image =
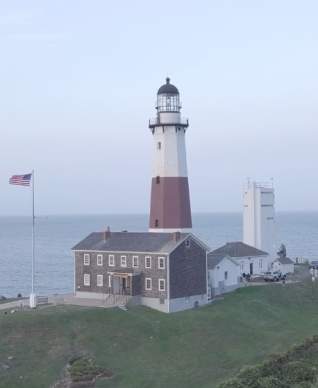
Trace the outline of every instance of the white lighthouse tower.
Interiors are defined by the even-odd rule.
[[[159,88],[157,95],[157,116],[148,123],[154,138],[154,163],[152,180],[149,230],[161,232],[184,231],[188,231],[192,226],[189,190],[187,171],[185,140],[185,135],[188,124],[188,120],[182,119],[180,113],[181,107],[178,89],[170,83],[170,79],[168,77],[165,84]]]
[[[243,241],[247,244],[269,253],[270,257],[273,258],[276,252],[275,247],[275,201],[274,188],[272,183],[266,183],[252,182],[248,181],[244,193],[243,200],[244,204],[243,215]]]

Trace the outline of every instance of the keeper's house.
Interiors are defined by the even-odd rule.
[[[112,232],[108,229],[107,231],[93,233],[73,247],[75,255],[75,293],[78,297],[102,299],[109,295],[126,295],[134,303],[145,305],[164,312],[175,312],[195,307],[207,303],[207,268],[206,255],[209,248],[193,235],[189,233],[164,233]]]

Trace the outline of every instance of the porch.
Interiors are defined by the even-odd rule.
[[[141,273],[135,273],[129,269],[123,269],[121,270],[117,270],[113,272],[108,272],[108,289],[107,291],[108,295],[118,295],[135,296],[140,295],[141,289]]]

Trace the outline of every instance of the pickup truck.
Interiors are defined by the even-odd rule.
[[[276,282],[281,280],[285,280],[286,279],[286,275],[284,275],[279,271],[269,271],[264,274],[264,281],[267,282]]]

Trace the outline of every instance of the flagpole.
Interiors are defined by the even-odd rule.
[[[31,272],[32,270],[31,277],[31,286],[30,303],[30,307],[35,309],[36,305],[36,295],[34,291],[34,285],[35,265],[35,224],[34,197],[34,170],[32,170],[32,257]]]

